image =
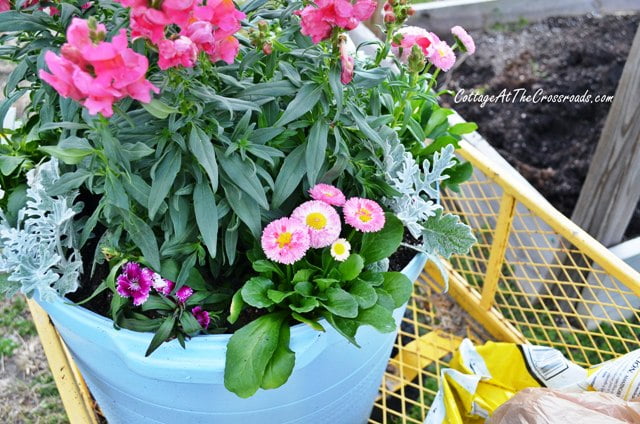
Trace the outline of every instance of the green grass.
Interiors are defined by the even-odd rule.
[[[6,384],[3,394],[0,398],[0,423],[43,424],[67,424],[68,420],[52,375],[47,365],[43,352],[39,349],[36,329],[30,317],[25,299],[21,296],[17,296],[9,300],[0,295],[0,351],[0,355],[4,361],[6,372],[0,375],[0,379]]]

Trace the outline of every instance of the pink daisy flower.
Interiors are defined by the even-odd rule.
[[[315,200],[322,201],[330,205],[337,206],[343,206],[346,200],[344,195],[341,190],[334,186],[326,184],[317,184],[309,190],[310,197]]]
[[[152,280],[152,285],[155,290],[160,293],[166,296],[170,294],[176,284],[168,279],[164,279],[161,275],[157,273],[153,273]]]
[[[382,229],[385,223],[385,216],[381,207],[374,201],[368,199],[358,198],[351,198],[345,202],[343,210],[346,222],[353,227],[362,232],[376,232]]]
[[[188,286],[184,286],[177,290],[176,294],[175,294],[177,299],[182,303],[186,302],[193,293],[194,292],[192,288]]]
[[[333,207],[322,201],[312,200],[303,203],[292,212],[292,217],[300,220],[308,227],[309,231],[311,248],[322,248],[330,245],[339,237],[341,229],[340,217]]]
[[[117,292],[121,297],[128,298],[132,298],[134,306],[140,306],[148,299],[150,290],[152,285],[152,271],[147,268],[142,268],[138,263],[130,262],[124,266],[123,272],[117,277]]]
[[[305,224],[298,219],[285,217],[274,221],[267,225],[263,231],[261,239],[261,245],[267,257],[276,262],[284,264],[293,264],[304,256],[310,246],[310,238],[309,231]]]
[[[210,323],[210,317],[209,313],[199,306],[197,306],[192,309],[192,314],[201,326],[203,329],[207,329]]]
[[[468,34],[466,30],[460,26],[455,26],[451,28],[451,32],[455,37],[461,47],[462,50],[470,54],[474,54],[476,49],[475,43],[472,37]]]
[[[430,62],[438,68],[445,72],[452,68],[455,63],[456,59],[455,55],[451,47],[444,41],[439,41],[434,45],[434,49],[432,54],[428,58]]]

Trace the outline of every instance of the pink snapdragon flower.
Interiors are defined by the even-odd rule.
[[[292,264],[301,259],[310,247],[310,238],[309,231],[306,225],[298,219],[285,217],[274,221],[267,225],[263,231],[261,239],[261,245],[267,257],[276,262],[284,264]]]
[[[159,93],[158,88],[152,85],[145,77],[149,62],[146,57],[137,53],[128,47],[126,30],[122,29],[110,42],[103,41],[106,35],[106,28],[100,23],[91,28],[86,20],[74,18],[67,32],[67,42],[61,47],[61,57],[50,51],[45,54],[45,61],[50,71],[40,70],[40,78],[47,82],[64,97],[69,97],[83,104],[91,114],[101,113],[106,117],[111,116],[113,103],[126,97],[131,97],[144,103],[151,102],[151,92]]]
[[[385,216],[383,211],[379,204],[372,200],[360,198],[351,198],[346,201],[343,210],[346,223],[358,230],[364,232],[376,232],[382,229],[385,223]]]
[[[207,329],[210,323],[210,316],[208,312],[201,307],[197,306],[192,309],[192,314],[203,329]]]
[[[189,21],[196,2],[196,0],[163,0],[162,3],[161,8],[165,15],[171,19],[171,22],[180,26],[184,26]]]
[[[330,245],[339,237],[341,229],[341,223],[339,215],[333,207],[322,201],[311,200],[303,203],[292,212],[292,218],[298,219],[305,224],[309,231],[310,239],[310,246],[314,248],[322,248]]]
[[[307,6],[301,10],[296,12],[301,18],[301,33],[311,37],[314,43],[318,43],[323,40],[328,39],[331,35],[333,28],[338,27],[347,30],[353,30],[360,22],[370,18],[376,8],[376,2],[373,0],[358,0],[353,4],[348,0],[316,0],[315,3]]]
[[[400,57],[401,62],[406,63],[411,52],[413,46],[416,45],[421,49],[425,57],[429,57],[433,52],[434,44],[441,41],[437,35],[422,28],[414,26],[408,26],[400,29],[393,38],[392,45],[392,50],[395,55]],[[402,48],[402,53],[400,56],[400,48]]]
[[[184,303],[189,299],[194,292],[192,288],[188,286],[184,286],[177,290],[175,295],[179,302]]]
[[[341,190],[334,186],[327,184],[317,184],[308,191],[312,199],[325,202],[326,203],[335,206],[343,206],[346,200],[344,195]]]
[[[167,296],[171,293],[175,285],[173,281],[163,278],[159,273],[153,273],[152,278],[152,286],[157,292]]]
[[[198,50],[194,42],[189,37],[181,36],[174,40],[170,40],[166,39],[162,40],[158,43],[159,57],[158,65],[160,69],[165,70],[171,67],[181,66],[186,67],[193,67],[197,59]]]
[[[147,268],[142,268],[138,263],[130,262],[125,265],[122,273],[118,276],[116,289],[118,294],[122,297],[128,298],[132,298],[134,306],[140,306],[148,299],[153,280],[153,272]]]
[[[340,47],[341,74],[341,83],[345,85],[350,83],[352,81],[354,74],[354,69],[355,65],[354,58],[350,56],[348,52],[347,53],[346,43],[342,43]]]
[[[143,7],[136,7],[131,10],[130,16],[131,34],[132,38],[147,38],[154,43],[157,43],[165,37],[165,27],[171,23],[171,21],[162,11],[155,9],[142,6]]]
[[[474,54],[476,50],[475,42],[472,37],[468,34],[466,30],[460,26],[455,26],[451,28],[451,32],[457,40],[462,50],[470,54]]]
[[[452,68],[456,61],[456,57],[451,47],[444,41],[440,41],[434,44],[434,48],[432,53],[427,59],[435,66],[445,72]]]
[[[0,13],[5,12],[11,10],[11,5],[9,1],[10,0],[0,0]]]

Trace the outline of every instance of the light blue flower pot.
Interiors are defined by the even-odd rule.
[[[242,399],[227,391],[223,384],[225,352],[230,335],[212,335],[197,337],[187,342],[187,350],[182,349],[177,341],[164,344],[147,359],[144,354],[153,334],[114,329],[111,321],[84,308],[71,306],[62,300],[52,303],[38,302],[49,314],[70,350],[92,393],[110,424],[187,424],[204,423],[227,424],[236,423],[285,424],[358,424],[367,422],[397,333],[382,334],[370,327],[362,327],[356,336],[361,348],[352,345],[325,323],[326,333],[320,333],[305,325],[294,326],[291,330],[291,347],[296,353],[296,366],[288,382],[276,390],[260,390],[250,399]],[[427,261],[425,255],[416,255],[403,271],[414,282]],[[393,313],[398,324],[405,311],[403,306]]]

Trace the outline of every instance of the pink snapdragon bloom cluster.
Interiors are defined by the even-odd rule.
[[[353,30],[360,22],[370,18],[376,8],[376,2],[373,0],[356,0],[355,4],[349,0],[317,0],[296,13],[301,17],[301,33],[310,37],[314,43],[318,43],[331,37],[332,32],[334,28],[340,28],[346,30]]]
[[[437,35],[422,28],[413,26],[408,26],[400,29],[394,37],[392,44],[393,51],[403,62],[407,62],[414,46],[418,46],[428,61],[441,70],[446,71],[452,68],[456,61],[456,57],[452,49],[446,42],[441,40]]]
[[[148,39],[158,47],[159,55],[159,68],[164,69],[178,66],[193,67],[201,50],[213,61],[223,60],[229,64],[233,62],[239,51],[239,42],[233,35],[241,28],[240,21],[245,18],[245,14],[237,10],[232,0],[211,0],[205,3],[201,0],[162,0],[160,8],[152,7],[150,0],[116,0],[125,6],[131,8],[130,17],[132,37],[136,38],[140,37]],[[179,34],[166,38],[167,27],[174,25],[179,28]]]
[[[94,115],[100,113],[109,118],[113,113],[113,103],[126,97],[131,97],[144,103],[151,102],[151,92],[159,93],[158,89],[146,79],[145,75],[148,68],[148,61],[146,57],[129,48],[126,30],[122,29],[110,42],[105,41],[106,29],[103,24],[97,24],[75,17],[67,31],[67,42],[62,46],[60,56],[48,50],[45,55],[45,61],[50,71],[40,70],[39,76],[64,97],[71,98],[83,104]]]
[[[346,240],[339,238],[342,228],[340,217],[334,206],[343,207],[344,220],[349,225],[362,232],[375,232],[381,230],[385,223],[385,217],[382,208],[375,202],[369,199],[353,198],[346,200],[344,194],[336,187],[325,184],[318,184],[308,191],[314,200],[304,202],[293,211],[291,217],[286,217],[275,220],[266,226],[261,237],[261,244],[267,258],[282,264],[292,264],[303,258],[307,251],[311,248],[323,248],[331,246],[331,254],[337,261],[343,261],[349,256],[350,246]]]
[[[10,0],[0,0],[0,13],[8,11],[11,9],[11,5],[9,1]]]

